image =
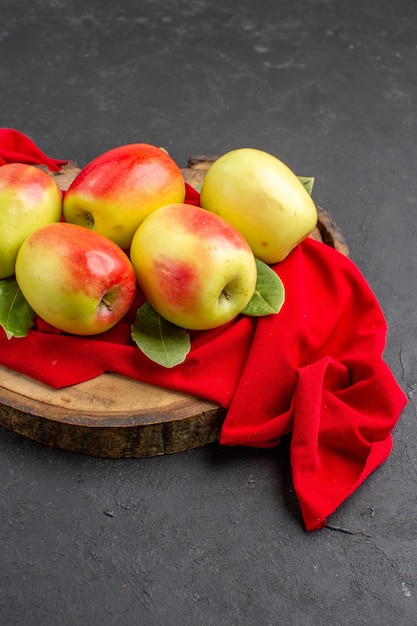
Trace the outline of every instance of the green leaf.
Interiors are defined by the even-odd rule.
[[[171,368],[183,362],[190,350],[190,339],[187,331],[169,322],[160,316],[148,302],[147,302],[138,309],[136,318],[131,327],[131,335],[134,342],[149,359],[167,368]]]
[[[24,297],[18,285],[14,276],[0,281],[0,325],[5,330],[7,338],[18,337],[23,337],[27,336],[29,329],[32,327],[35,314]]]
[[[303,185],[306,190],[309,194],[311,197],[315,178],[313,177],[306,177],[298,176],[298,178]]]
[[[253,295],[247,306],[243,309],[242,313],[249,316],[262,316],[279,313],[285,300],[285,288],[280,278],[269,265],[256,258],[257,270],[257,281]]]

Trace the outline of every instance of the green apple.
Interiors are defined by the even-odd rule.
[[[128,256],[114,242],[95,232],[77,225],[62,222],[43,226],[28,237],[21,246],[16,259],[16,280],[25,298],[40,318],[64,332],[80,335],[94,335],[104,332],[116,324],[127,312],[132,304],[136,289],[136,277]]]
[[[243,310],[253,295],[257,277],[256,261],[251,249],[241,234],[225,220],[199,207],[183,203],[176,203],[159,208],[146,218],[135,233],[130,250],[130,256],[139,285],[148,301],[161,316],[175,325],[192,330],[204,330],[220,326],[233,319]]]
[[[32,165],[20,163],[11,163],[0,166],[0,280],[12,276],[15,272],[15,263],[18,251],[26,237],[40,227],[48,223],[60,221],[62,214],[62,193],[54,179],[44,171]]]
[[[181,170],[171,157],[163,149],[147,144],[139,143],[125,145],[114,148],[98,156],[83,168],[68,188],[64,198],[63,210],[66,221],[87,227],[109,238],[126,251],[130,246],[132,238],[139,225],[147,215],[157,208],[166,204],[185,201],[185,184]]]
[[[226,153],[214,162],[203,180],[200,200],[201,206],[219,215],[228,221],[244,235],[256,257],[268,264],[273,264],[283,260],[293,248],[310,234],[317,222],[317,209],[312,199],[298,178],[288,166],[271,154],[254,148],[240,148]]]

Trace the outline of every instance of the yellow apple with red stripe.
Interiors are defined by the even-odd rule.
[[[41,319],[64,332],[80,335],[94,335],[104,332],[116,324],[127,312],[132,304],[136,289],[136,277],[128,256],[111,240],[93,231],[77,225],[61,222],[44,226],[32,233],[23,243],[17,256],[16,265],[16,280],[26,300]]]
[[[15,269],[15,262],[19,248],[28,235],[40,227],[48,223],[60,221],[62,214],[62,193],[54,179],[44,171],[32,165],[20,163],[11,163],[0,166],[0,280],[14,275]]]
[[[140,223],[155,209],[168,203],[183,202],[185,198],[185,184],[181,170],[172,158],[161,148],[146,143],[136,143],[116,147],[96,157],[80,171],[69,187],[64,198],[63,209],[65,221],[87,227],[109,238],[124,249],[128,249],[134,234]]]
[[[201,206],[221,216],[235,226],[244,236],[250,245],[256,257],[268,264],[272,264],[282,261],[294,247],[309,235],[316,225],[318,216],[315,204],[299,179],[289,167],[273,155],[255,148],[239,148],[226,153],[214,162],[203,180],[200,200]]]
[[[257,271],[255,258],[251,249],[241,234],[225,220],[204,209],[184,203],[176,203],[159,208],[146,218],[135,233],[130,250],[130,258],[136,273],[138,283],[148,301],[161,316],[175,325],[192,330],[204,330],[220,326],[235,318],[244,308],[252,297],[256,285]]]

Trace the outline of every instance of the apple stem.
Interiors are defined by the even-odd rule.
[[[102,300],[103,304],[107,307],[109,311],[111,311],[113,310],[113,306],[112,305],[109,301],[104,298],[102,298]]]
[[[224,296],[227,299],[225,300],[230,300],[231,296],[230,292],[225,290],[222,292]]]

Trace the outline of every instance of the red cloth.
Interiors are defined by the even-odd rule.
[[[327,245],[307,239],[274,268],[283,281],[286,291],[286,300],[280,314],[255,319],[242,316],[231,323],[211,331],[191,333],[192,349],[185,362],[172,369],[165,369],[148,360],[130,340],[130,325],[141,300],[140,292],[127,318],[105,334],[89,338],[75,337],[59,333],[39,320],[26,338],[7,340],[5,333],[0,330],[0,363],[57,388],[78,383],[106,372],[114,372],[149,383],[181,391],[211,400],[228,409],[219,440],[222,445],[243,445],[257,447],[273,447],[278,445],[282,436],[291,433],[291,464],[294,487],[299,500],[306,529],[311,530],[325,526],[327,517],[388,457],[392,447],[392,431],[406,402],[406,397],[383,359],[387,328],[381,308],[362,274],[352,261]],[[198,204],[199,194],[187,185],[187,201]]]
[[[35,165],[45,165],[51,171],[59,171],[62,166],[69,162],[66,160],[54,159],[49,157],[28,137],[19,131],[11,128],[0,128],[0,166],[9,163],[18,162]]]
[[[364,278],[353,262],[330,247],[308,239],[295,249],[288,258],[275,268],[286,288],[286,300],[280,314],[259,319],[253,340],[221,433],[221,443],[266,446],[277,445],[282,434],[291,433],[291,462],[294,487],[298,497],[307,529],[323,527],[326,519],[389,455],[392,445],[391,432],[406,402],[406,398],[383,359],[387,326],[378,302]]]

